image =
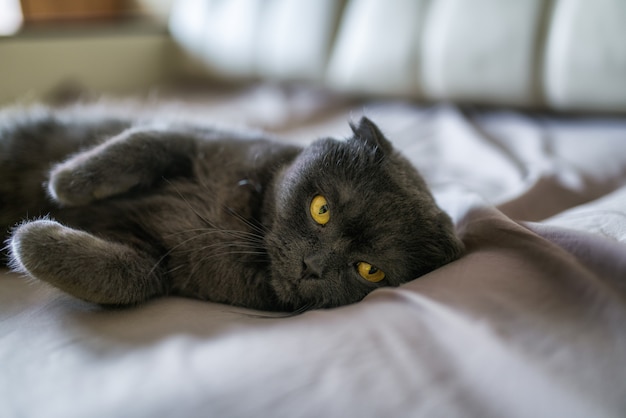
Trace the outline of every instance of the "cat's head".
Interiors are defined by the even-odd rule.
[[[276,187],[273,217],[270,221],[267,243],[272,273],[272,285],[282,303],[293,308],[309,308],[330,307],[356,302],[380,286],[397,286],[431,271],[459,257],[462,251],[462,244],[455,234],[451,220],[437,205],[417,170],[393,148],[374,123],[363,117],[358,125],[351,125],[354,136],[345,141],[322,139],[307,147],[281,176]]]

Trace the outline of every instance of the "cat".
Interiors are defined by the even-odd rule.
[[[437,206],[420,173],[396,150],[373,121],[364,116],[357,124],[350,122],[353,136],[344,140],[322,137],[304,148],[272,140],[269,136],[180,123],[149,123],[105,116],[83,118],[46,107],[29,111],[0,114],[0,225],[6,228],[9,265],[15,270],[48,283],[77,298],[101,305],[134,305],[160,296],[176,295],[261,310],[295,312],[355,303],[380,286],[399,286],[458,258],[464,250],[449,216]]]

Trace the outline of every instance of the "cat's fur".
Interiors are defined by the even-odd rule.
[[[58,112],[43,109],[0,118],[0,225],[8,230],[22,219],[31,218],[12,229],[7,246],[13,267],[82,299],[105,305],[135,304],[160,295],[172,294],[266,310],[298,310],[342,305],[358,301],[379,286],[395,286],[418,277],[457,258],[463,250],[449,217],[436,205],[422,178],[407,160],[403,158],[370,120],[363,118],[353,129],[355,135],[347,140],[321,139],[304,149],[252,135],[194,126],[139,124],[107,117],[73,120]],[[313,197],[321,194],[327,198],[332,212],[329,224],[320,225],[311,218],[309,206]],[[385,271],[385,280],[374,284],[360,278],[355,265],[363,260]]]

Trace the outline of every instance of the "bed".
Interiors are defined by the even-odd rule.
[[[201,123],[251,126],[274,134],[279,140],[303,144],[322,136],[349,137],[348,121],[368,115],[423,174],[441,207],[452,216],[467,251],[460,259],[403,286],[376,290],[359,303],[334,309],[311,311],[288,317],[175,297],[158,299],[132,309],[106,309],[82,302],[46,285],[3,270],[0,279],[0,417],[459,417],[617,417],[626,414],[626,117],[626,73],[621,60],[584,86],[557,73],[566,58],[577,61],[549,36],[546,45],[555,53],[540,62],[546,64],[544,89],[532,90],[506,68],[466,85],[459,71],[438,74],[451,51],[440,45],[424,66],[420,82],[398,75],[391,80],[369,76],[372,83],[361,84],[365,76],[340,74],[349,68],[335,63],[350,28],[362,27],[358,20],[380,14],[382,5],[373,1],[319,2],[322,16],[337,22],[337,37],[324,55],[330,57],[325,66],[305,66],[313,79],[324,71],[324,84],[276,84],[267,78],[304,78],[298,66],[244,65],[246,47],[242,46],[239,62],[223,62],[215,49],[198,50],[198,35],[175,26],[182,15],[218,2],[175,1],[172,32],[183,47],[219,71],[263,77],[263,81],[231,91],[157,100],[114,101],[116,112],[129,108],[157,117],[161,114]],[[533,33],[555,27],[554,36],[564,36],[563,20],[585,26],[579,16],[626,16],[622,2],[557,1],[551,10],[541,1],[527,1],[514,12],[544,26],[518,25]],[[390,12],[402,17],[411,8],[412,16],[424,20],[424,47],[444,41],[436,36],[443,26],[431,19],[485,18],[485,7],[498,8],[499,1],[472,1],[477,14],[468,14],[462,1],[418,2],[396,0]],[[289,2],[275,1],[262,18],[289,16]],[[584,69],[572,68],[567,77],[583,77]],[[95,107],[111,104],[103,101],[70,106]],[[407,98],[397,92],[408,92],[405,80],[415,88]],[[607,32],[626,28],[607,24]],[[349,59],[359,71],[358,55]],[[345,91],[360,92],[357,100]],[[454,44],[455,36],[442,37]],[[526,47],[537,48],[536,39]]]

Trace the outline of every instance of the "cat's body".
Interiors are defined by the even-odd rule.
[[[336,306],[357,301],[381,285],[397,286],[459,257],[461,247],[448,217],[437,207],[418,173],[398,155],[372,122],[364,118],[354,130],[356,136],[346,141],[323,139],[304,149],[249,135],[183,125],[131,126],[131,122],[104,118],[90,122],[62,120],[55,112],[41,111],[18,120],[5,118],[0,125],[0,219],[7,228],[24,218],[49,218],[26,222],[14,229],[8,245],[14,267],[80,298],[100,304],[135,304],[160,295],[174,294],[266,310],[293,310]],[[384,278],[371,279],[378,270],[385,271]],[[324,205],[315,205],[322,196]]]

